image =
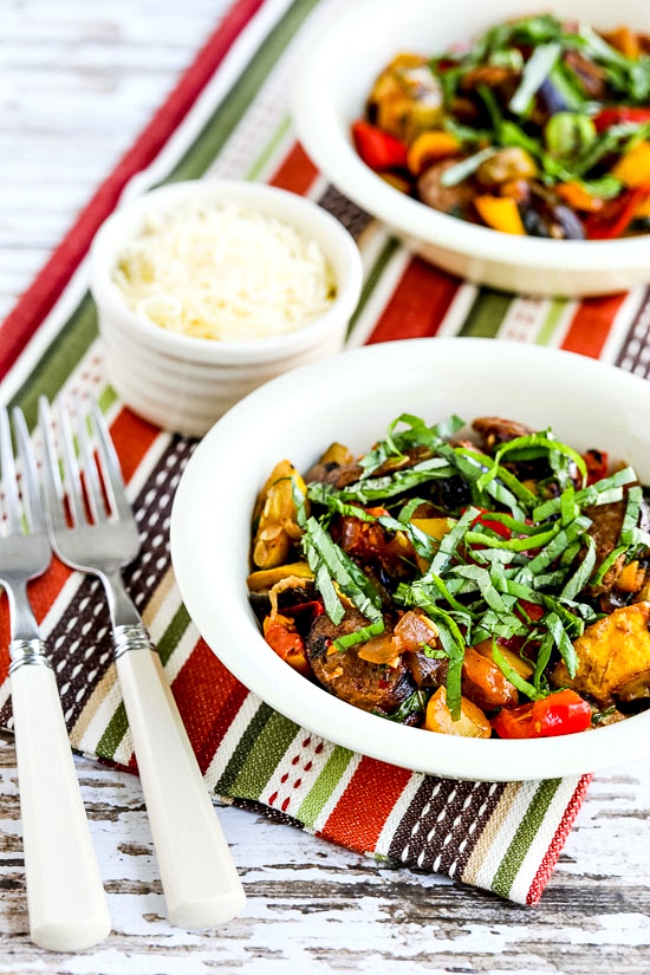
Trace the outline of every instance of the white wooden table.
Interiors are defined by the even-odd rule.
[[[249,898],[242,917],[214,933],[190,933],[168,926],[138,779],[87,761],[77,760],[84,798],[90,815],[113,920],[113,932],[101,946],[76,955],[52,954],[33,947],[28,936],[15,759],[10,736],[0,736],[0,974],[34,972],[85,975],[192,975],[216,970],[249,975],[334,972],[385,973],[574,973],[578,975],[632,975],[650,970],[650,762],[627,765],[597,775],[540,905],[534,908],[518,907],[435,876],[386,867],[249,812],[226,808],[220,814]],[[184,0],[183,4],[131,0],[0,0],[0,318],[5,316],[99,182],[107,174],[188,63],[226,5],[224,0]]]

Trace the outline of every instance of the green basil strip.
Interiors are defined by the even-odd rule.
[[[476,519],[480,512],[470,505],[465,511],[454,527],[444,535],[429,568],[424,576],[425,581],[436,575],[440,575],[455,553],[458,546],[465,536],[469,525]]]
[[[616,562],[620,556],[625,554],[628,549],[628,545],[622,545],[614,549],[607,558],[603,560],[599,567],[590,580],[590,585],[595,586],[600,585],[608,571]]]
[[[345,615],[345,610],[337,594],[327,567],[324,563],[319,562],[315,569],[308,558],[311,567],[314,572],[314,582],[317,589],[322,596],[325,610],[328,616],[335,625],[338,625],[343,619]]]
[[[548,529],[548,526],[541,524],[532,524],[528,522],[514,518],[507,513],[495,511],[488,511],[481,515],[483,520],[498,522],[511,530],[513,534],[530,535],[535,535]]]
[[[503,600],[501,595],[496,588],[488,571],[480,566],[470,565],[460,565],[449,569],[450,573],[469,579],[475,582],[488,606],[498,613],[507,613],[511,607]]]
[[[521,552],[543,547],[556,537],[560,531],[560,523],[558,522],[549,529],[539,534],[522,538],[504,539],[499,536],[495,537],[483,531],[473,530],[466,533],[465,540],[468,545],[482,545],[510,552]]]
[[[643,494],[642,489],[638,484],[629,489],[623,523],[620,534],[619,540],[619,544],[628,546],[634,544],[639,533],[638,524],[641,504],[643,499]]]
[[[560,599],[575,599],[576,597],[588,583],[594,568],[596,560],[596,547],[593,537],[587,534],[584,539],[587,545],[587,550],[583,559],[575,573],[569,579],[564,586],[560,594]]]
[[[431,480],[449,478],[457,472],[441,458],[435,457],[403,470],[398,471],[391,475],[359,481],[356,485],[349,486],[339,492],[341,498],[345,501],[358,501],[362,503],[394,497]]]
[[[333,645],[337,651],[342,652],[357,644],[366,642],[375,636],[381,635],[384,631],[384,624],[383,619],[378,619],[366,626],[362,627],[358,630],[340,637],[333,642]]]
[[[572,447],[545,434],[539,433],[535,433],[516,438],[501,446],[495,455],[493,466],[483,477],[485,481],[496,476],[499,470],[501,459],[508,454],[515,453],[523,448],[543,448],[550,453],[557,452],[567,457],[575,463],[582,476],[584,482],[587,476],[586,464],[582,456]]]
[[[493,147],[486,147],[475,154],[461,161],[455,165],[447,169],[442,175],[440,181],[441,185],[445,187],[451,187],[457,185],[477,170],[484,161],[488,159],[496,153],[497,149]]]
[[[447,654],[449,660],[446,684],[446,702],[454,722],[460,719],[461,713],[461,691],[462,669],[465,651],[465,641],[452,617],[438,607],[431,607],[435,611],[431,615],[438,628],[440,642]]]
[[[533,676],[533,681],[535,688],[540,689],[543,679],[545,684],[544,672],[550,660],[554,644],[553,638],[551,634],[547,633],[540,644],[535,665],[535,670]]]
[[[468,616],[468,607],[455,599],[449,588],[445,583],[440,576],[432,575],[430,578],[430,584],[436,588],[440,593],[452,609],[466,617]]]
[[[377,516],[371,514],[358,504],[350,503],[343,500],[340,494],[333,485],[320,482],[310,482],[307,487],[307,497],[313,502],[328,508],[331,512],[353,517],[368,523],[377,521]]]
[[[497,487],[490,490],[490,483],[487,487],[487,491],[497,500],[502,501],[513,509],[513,516],[523,520],[525,515],[516,504],[514,498],[518,499],[527,509],[533,506],[539,499],[512,474],[504,468],[500,468],[498,472],[498,478],[502,483],[501,488]],[[458,461],[459,470],[470,480],[475,482],[479,480],[485,469],[491,469],[493,462],[492,458],[478,451],[471,451],[466,448],[459,447],[454,450],[458,458],[462,458],[462,462]],[[504,493],[503,488],[507,489],[508,494]]]
[[[496,637],[507,640],[515,636],[527,636],[528,628],[524,622],[512,614],[503,617],[489,609],[474,626],[473,642],[478,643],[485,639]]]
[[[517,115],[525,114],[531,100],[548,76],[559,58],[562,51],[561,45],[554,41],[548,44],[536,47],[525,66],[521,82],[509,104],[510,111]]]
[[[528,565],[528,571],[534,575],[545,569],[561,555],[565,548],[584,532],[590,526],[590,520],[584,517],[576,518],[569,526],[558,532],[539,554],[532,559]]]
[[[492,652],[492,658],[508,681],[519,691],[524,694],[532,700],[537,700],[542,699],[545,695],[541,693],[538,689],[527,681],[519,672],[515,670],[502,653],[499,648],[497,642],[493,639]]]
[[[316,550],[321,560],[341,590],[364,616],[373,621],[381,618],[381,597],[365,574],[347,554],[335,544],[327,533],[314,518],[309,517],[306,528],[309,540]]]
[[[623,494],[619,491],[612,495],[608,493],[631,482],[637,482],[637,476],[633,468],[628,466],[612,475],[602,479],[587,487],[576,492],[574,498],[575,502],[581,509],[585,507],[594,506],[616,500],[620,500]],[[561,498],[553,498],[536,506],[532,512],[532,519],[537,522],[542,521],[558,513],[561,507]]]
[[[545,624],[550,633],[559,652],[567,668],[570,678],[574,679],[578,666],[578,660],[576,652],[560,618],[556,613],[550,613],[545,619]]]

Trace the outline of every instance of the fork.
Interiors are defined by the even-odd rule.
[[[59,435],[64,474],[62,480],[49,405],[44,397],[39,400],[39,420],[45,447],[44,483],[51,541],[58,556],[72,567],[99,577],[106,591],[112,623],[115,662],[133,741],[170,921],[186,928],[208,928],[232,919],[244,907],[244,891],[155,648],[122,580],[121,570],[135,559],[140,549],[139,532],[126,494],[117,455],[96,400],[91,399],[88,414],[76,400],[72,425],[65,410],[59,410]],[[68,503],[68,518],[63,504]]]
[[[80,950],[96,944],[108,935],[111,926],[104,891],[85,813],[55,679],[27,595],[27,581],[44,573],[52,559],[37,477],[31,453],[27,428],[21,411],[14,410],[13,420],[22,477],[18,479],[7,410],[0,410],[0,458],[5,505],[5,531],[0,538],[0,578],[8,596],[11,623],[10,670],[20,796],[30,934],[36,945],[53,950]]]

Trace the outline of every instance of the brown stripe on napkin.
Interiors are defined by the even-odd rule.
[[[319,205],[325,209],[339,220],[346,228],[356,241],[372,220],[371,216],[336,190],[333,186],[329,185],[324,193],[318,200]]]
[[[650,288],[648,288],[630,326],[616,361],[616,365],[645,378],[649,378],[650,374]]]
[[[502,783],[450,781],[423,778],[422,784],[409,804],[405,814],[395,831],[388,853],[389,859],[436,871],[461,874],[482,832],[483,827],[498,803],[505,787]]]

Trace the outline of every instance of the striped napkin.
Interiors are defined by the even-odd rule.
[[[108,383],[93,304],[87,292],[86,254],[93,234],[123,193],[134,194],[159,182],[215,176],[261,180],[310,197],[337,216],[356,238],[364,258],[366,286],[349,335],[350,346],[418,336],[475,335],[552,345],[602,359],[646,376],[650,355],[650,302],[647,290],[581,302],[514,297],[460,282],[415,257],[324,180],[293,137],[287,99],[301,30],[308,16],[325,21],[344,0],[238,0],[136,143],[100,188],[38,278],[0,328],[0,371],[6,398],[22,407],[32,425],[40,392],[55,400],[92,390],[109,420],[143,538],[142,554],[126,573],[126,583],[156,643],[210,791],[217,798],[263,811],[353,850],[409,866],[441,872],[520,903],[535,903],[541,895],[588,787],[588,777],[505,784],[441,780],[383,764],[322,740],[279,715],[239,684],[201,640],[180,599],[169,558],[168,527],[175,488],[195,444],[190,440],[160,432],[125,409]],[[101,585],[54,562],[48,574],[33,585],[35,611],[52,655],[72,744],[77,751],[135,770],[131,739],[112,661],[108,613]],[[0,603],[0,727],[11,728],[7,605]]]

